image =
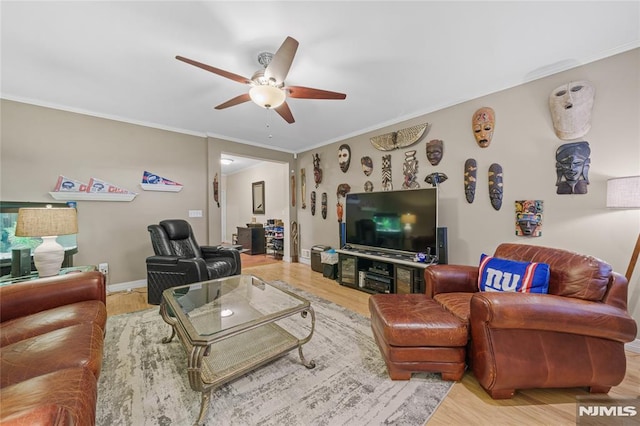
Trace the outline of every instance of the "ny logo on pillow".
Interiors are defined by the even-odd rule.
[[[482,254],[480,261],[478,283],[479,291],[538,293],[544,294],[548,293],[549,279],[549,265],[544,263],[530,262],[523,262],[497,258]]]

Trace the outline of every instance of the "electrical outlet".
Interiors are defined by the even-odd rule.
[[[108,263],[100,263],[98,267],[98,270],[104,274],[104,275],[108,275],[109,271]]]
[[[302,249],[301,252],[301,257],[304,258],[310,258],[310,250],[308,249]]]

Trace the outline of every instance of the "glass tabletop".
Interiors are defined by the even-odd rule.
[[[309,301],[288,291],[276,287],[253,275],[239,275],[173,288],[163,291],[163,298],[169,309],[183,326],[192,342],[201,341],[210,342],[240,331],[299,312],[309,307]]]

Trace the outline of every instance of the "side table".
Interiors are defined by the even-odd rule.
[[[0,286],[21,282],[34,280],[40,278],[37,271],[33,271],[28,275],[18,277],[14,277],[10,275],[0,276]],[[58,275],[64,275],[72,273],[82,272],[97,271],[97,267],[94,265],[88,265],[86,266],[77,266],[71,267],[61,268]]]

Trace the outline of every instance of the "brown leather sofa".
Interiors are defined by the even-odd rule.
[[[95,418],[98,380],[102,362],[103,341],[106,321],[106,287],[104,275],[99,272],[81,272],[0,286],[0,407],[0,425],[95,425]]]
[[[458,318],[470,322],[470,341],[467,347],[467,360],[481,386],[495,399],[511,398],[516,389],[572,387],[587,387],[593,393],[606,393],[624,379],[626,368],[624,344],[636,338],[637,325],[627,312],[627,279],[613,271],[610,265],[599,259],[560,249],[520,244],[501,244],[495,251],[494,257],[521,261],[546,263],[550,265],[549,294],[486,292],[478,292],[478,266],[438,265],[428,267],[425,271],[426,294]]]

